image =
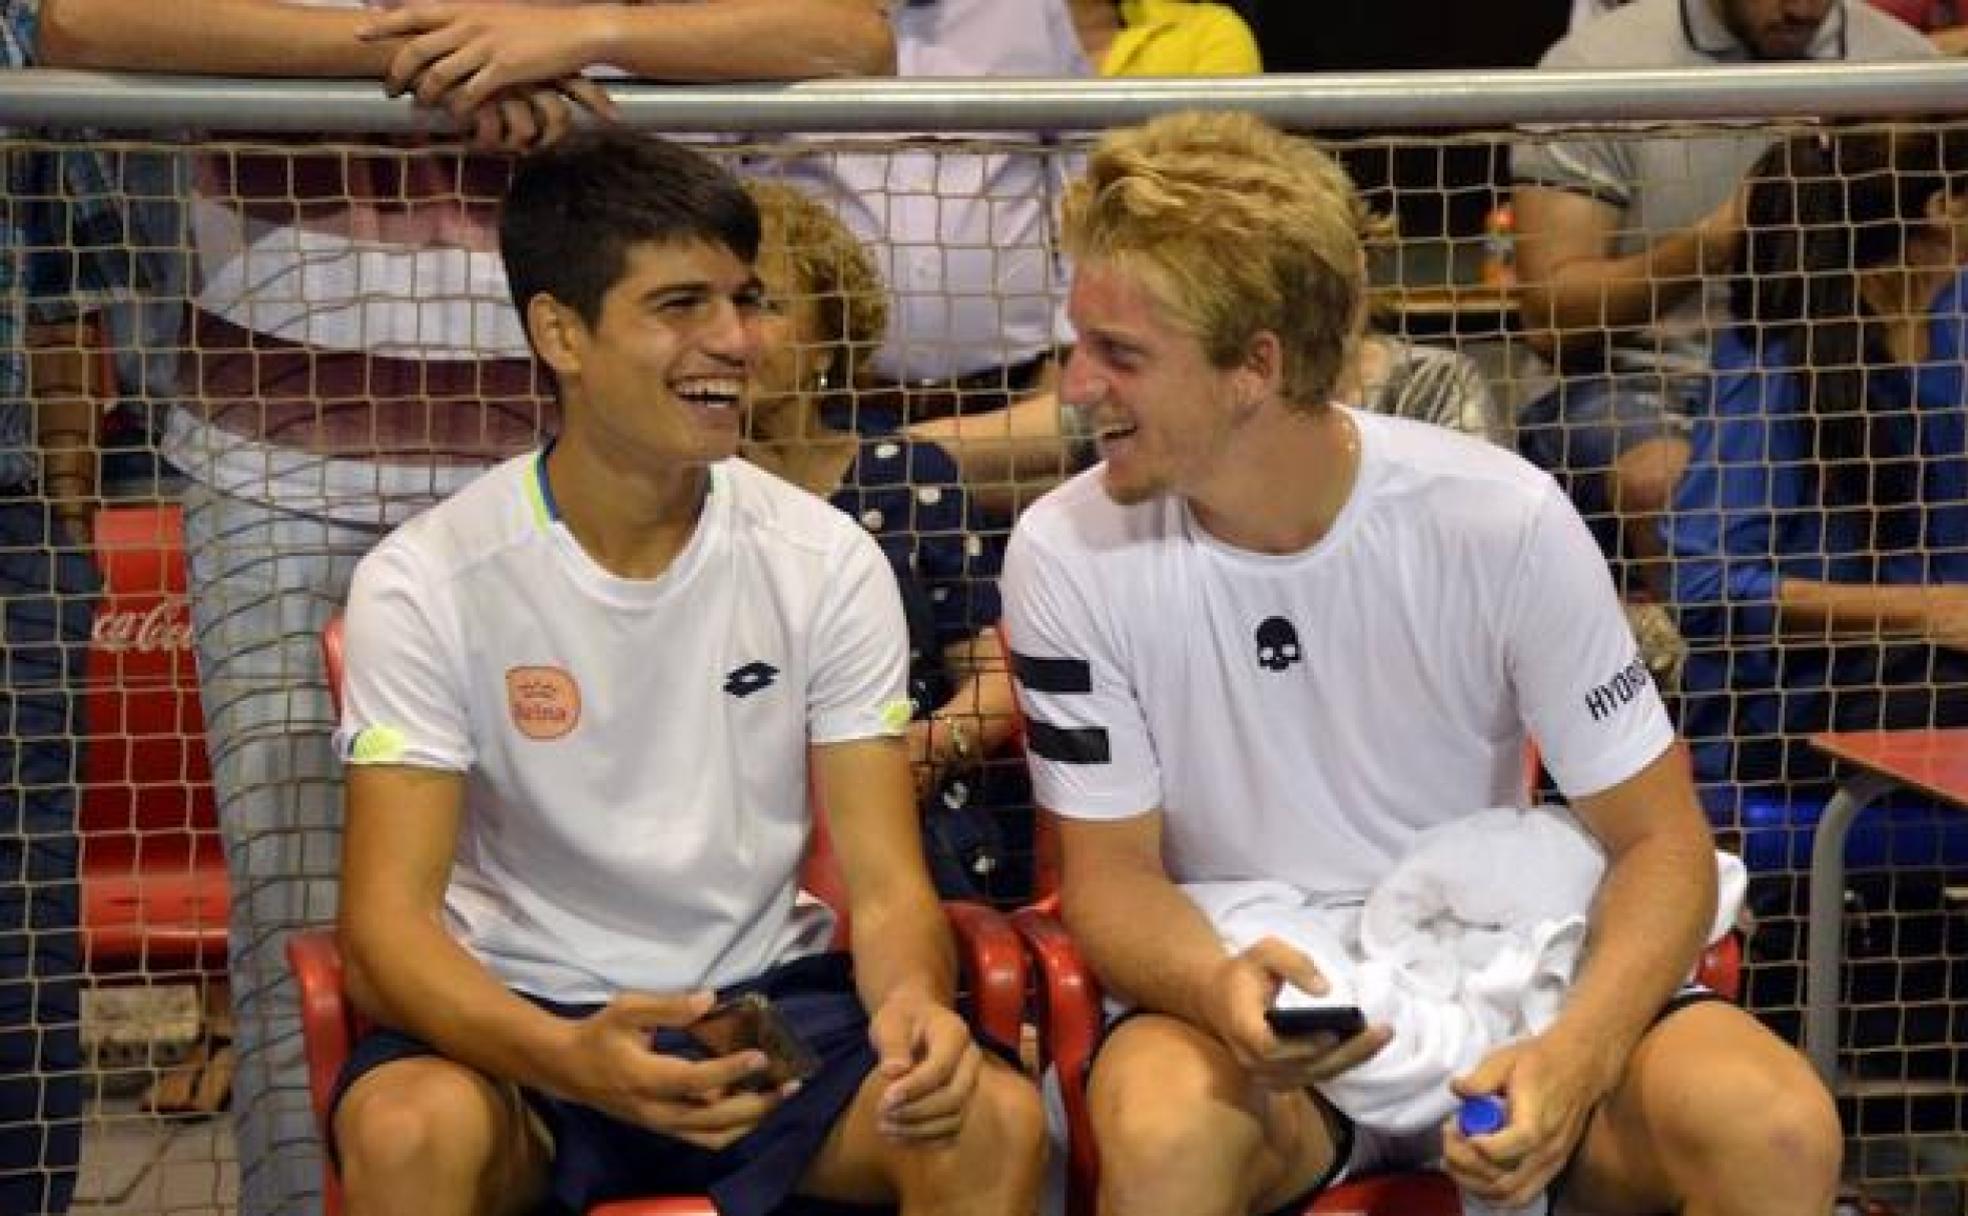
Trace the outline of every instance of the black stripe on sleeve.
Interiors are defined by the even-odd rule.
[[[1091,667],[1087,660],[1068,658],[1041,658],[1013,651],[1011,658],[1013,670],[1019,683],[1031,692],[1053,694],[1083,694],[1092,692]]]
[[[1028,717],[1026,724],[1027,746],[1032,753],[1044,759],[1062,763],[1087,764],[1105,764],[1111,761],[1109,732],[1101,728],[1065,729]]]

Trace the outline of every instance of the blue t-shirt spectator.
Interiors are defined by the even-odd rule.
[[[1697,773],[1705,781],[1795,781],[1823,775],[1794,744],[1822,729],[1935,725],[1963,700],[1960,681],[1968,659],[1917,640],[1842,643],[1781,637],[1778,600],[1781,581],[1916,586],[1968,582],[1968,406],[1963,362],[1968,354],[1968,273],[1954,278],[1930,304],[1927,359],[1915,367],[1873,366],[1866,379],[1875,486],[1895,486],[1904,499],[1843,508],[1826,503],[1799,359],[1787,341],[1770,341],[1758,350],[1748,329],[1730,330],[1717,343],[1708,417],[1695,428],[1691,463],[1677,494],[1668,534],[1674,552],[1673,597],[1692,650],[1684,675],[1684,733],[1692,740]],[[1886,721],[1877,702],[1896,683],[1908,689],[1914,721]],[[1872,697],[1872,721],[1861,699],[1843,698],[1854,707],[1838,713],[1841,691]]]

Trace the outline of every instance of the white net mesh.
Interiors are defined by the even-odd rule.
[[[340,797],[318,635],[345,595],[354,564],[390,527],[553,429],[546,385],[533,373],[499,273],[491,219],[506,165],[385,143],[200,144],[13,141],[10,213],[37,255],[14,267],[31,294],[34,383],[8,393],[42,421],[43,466],[16,469],[0,503],[8,681],[0,804],[0,1137],[6,1212],[52,1209],[81,1150],[79,1203],[145,1212],[284,1211],[321,1191],[296,1008],[281,951],[286,933],[333,917]],[[1838,133],[1767,125],[1352,140],[1340,150],[1402,229],[1373,248],[1380,308],[1358,381],[1363,402],[1522,446],[1562,475],[1614,555],[1648,662],[1690,738],[1712,822],[1754,872],[1746,1004],[1790,1039],[1800,1035],[1804,883],[1810,827],[1833,787],[1810,730],[1963,724],[1968,533],[1958,198],[1968,198],[1951,128],[1902,122]],[[1066,269],[1051,241],[1058,185],[1084,147],[1069,141],[814,139],[714,146],[751,178],[789,183],[841,212],[891,286],[888,323],[833,368],[825,422],[845,433],[911,424],[934,459],[884,480],[874,442],[843,464],[805,463],[785,433],[756,435],[763,459],[839,500],[925,577],[926,638],[964,647],[993,615],[991,556],[1018,508],[1086,459],[1085,442],[1050,397]],[[1968,816],[1911,795],[1860,821],[1847,900],[1840,1028],[1849,1173],[1905,1211],[1960,1211]],[[985,704],[957,765],[927,783],[933,842],[958,880],[1005,904],[1029,894],[1036,857],[1006,724]],[[1676,234],[1714,215],[1762,149],[1797,136],[1799,152],[1766,191],[1751,254],[1790,274],[1806,314],[1775,301],[1737,326],[1728,256],[1674,262]],[[963,717],[978,692],[960,665],[929,705]],[[61,165],[87,151],[105,180],[93,199]],[[1663,444],[1689,471],[1666,479],[1631,454]],[[1841,587],[1899,591],[1831,606]],[[1586,289],[1591,259],[1626,259]]]

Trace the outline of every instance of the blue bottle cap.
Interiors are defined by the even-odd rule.
[[[1501,1097],[1490,1095],[1476,1095],[1462,1100],[1458,1114],[1458,1128],[1464,1136],[1478,1136],[1491,1134],[1503,1128],[1508,1122],[1508,1106]]]

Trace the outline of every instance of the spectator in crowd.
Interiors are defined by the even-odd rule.
[[[234,1094],[244,1216],[267,1216],[310,1207],[321,1186],[295,997],[280,951],[286,931],[333,918],[341,812],[318,630],[344,598],[355,563],[397,522],[443,498],[493,461],[529,447],[553,427],[492,244],[494,202],[510,168],[503,157],[383,146],[308,155],[306,147],[204,159],[193,205],[201,273],[181,383],[189,404],[168,418],[162,447],[191,480],[184,500],[193,614],[216,788],[232,883],[231,951],[239,1062]],[[893,45],[876,0],[718,0],[694,5],[557,7],[547,20],[536,5],[421,5],[382,13],[353,0],[293,4],[282,0],[44,0],[45,57],[58,65],[256,76],[372,77],[446,110],[477,148],[524,148],[559,138],[578,107],[607,112],[606,94],[574,74],[592,62],[655,78],[767,78],[887,69]]]
[[[1685,713],[1699,775],[1715,782],[1822,787],[1831,773],[1806,742],[1813,731],[1968,724],[1968,395],[1963,325],[1968,313],[1968,137],[1956,128],[1850,129],[1803,136],[1773,147],[1754,167],[1747,199],[1747,241],[1730,298],[1735,324],[1718,337],[1710,413],[1696,423],[1692,460],[1670,515],[1675,600],[1693,648],[1687,667]]]
[[[107,386],[95,382],[101,313],[109,306],[129,304],[158,268],[136,245],[109,165],[83,149],[41,150],[16,146],[6,159],[7,222],[0,229],[0,567],[0,907],[0,1211],[35,1216],[69,1209],[79,1163],[85,1095],[81,1038],[80,845],[76,829],[85,733],[82,687],[99,587],[90,549],[101,473],[94,428]],[[34,64],[38,17],[32,4],[8,4],[0,18],[0,64],[17,70]]]
[[[1482,371],[1472,359],[1456,351],[1412,342],[1386,330],[1370,313],[1369,324],[1347,371],[1339,378],[1337,397],[1372,412],[1420,420],[1491,440],[1502,441],[1509,432]],[[1341,165],[1329,162],[1339,175],[1328,188],[1351,200],[1355,227],[1364,248],[1398,239],[1394,220],[1373,213]]]
[[[90,550],[94,515],[100,504],[96,418],[113,387],[98,382],[101,329],[109,309],[140,307],[140,295],[165,276],[156,251],[137,238],[112,165],[89,151],[15,149],[6,160],[8,221],[0,230],[0,586],[0,876],[0,1100],[0,1211],[29,1215],[66,1212],[74,1190],[83,1126],[78,802],[86,733],[82,687],[100,586]],[[9,3],[0,19],[0,62],[10,69],[34,66],[38,32],[35,6]]]
[[[1916,29],[1928,33],[1938,48],[1947,53],[1961,53],[1956,39],[1944,36],[1959,29],[1959,7],[1955,0],[1868,0],[1874,7],[1897,18]],[[1574,0],[1570,22],[1574,29],[1585,22],[1628,4],[1633,0]]]
[[[1188,3],[1177,0],[1068,0],[1073,23],[1087,58],[1102,76],[1230,76],[1258,74],[1263,71],[1260,52],[1251,30],[1234,8],[1218,3]]]
[[[514,175],[499,244],[529,337],[556,385],[565,425],[546,450],[514,458],[384,541],[357,571],[346,622],[347,710],[339,737],[350,771],[341,935],[353,992],[380,1026],[353,1050],[331,1119],[352,1207],[375,1212],[573,1211],[622,1194],[708,1189],[722,1213],[767,1216],[794,1192],[839,1202],[900,1202],[907,1212],[1034,1212],[1044,1133],[1036,1090],[1005,1061],[984,1055],[953,1008],[953,953],[921,858],[906,746],[906,631],[894,581],[876,543],[841,513],[733,456],[763,343],[758,214],[736,178],[697,152],[646,137],[602,132],[530,158]],[[769,1064],[766,1051],[689,1051],[685,1030],[711,1007],[711,991],[765,993],[820,1060],[811,1076],[750,1089]],[[826,954],[833,916],[798,893],[800,863],[814,828],[808,770],[845,875],[853,954]]]
[[[108,215],[111,205],[84,152],[11,155],[7,160],[10,207],[0,264],[6,295],[0,306],[0,611],[0,862],[0,1211],[31,1216],[68,1210],[82,1133],[81,975],[78,807],[85,738],[83,683],[99,586],[88,546],[98,476],[90,386],[78,373],[89,366],[90,327],[51,315],[76,306],[66,293],[43,295],[27,277],[28,250],[55,248],[70,239],[70,223],[52,221],[46,210],[61,205]],[[10,67],[21,67],[32,18],[19,6],[9,9],[0,42]],[[110,259],[94,248],[76,261],[78,273],[99,279]],[[121,235],[96,226],[90,234],[115,242]]]
[[[1251,31],[1233,7],[1213,3],[1183,3],[1172,0],[1066,0],[1071,23],[1087,65],[1103,76],[1185,76],[1258,74],[1263,70],[1260,53]],[[1016,396],[1001,409],[973,410],[915,422],[909,430],[920,439],[949,446],[980,503],[999,519],[1009,518],[1027,501],[1086,464],[1092,444],[1072,412],[1061,413],[1056,393],[1047,390]]]
[[[1521,409],[1518,432],[1521,451],[1562,478],[1609,554],[1624,553],[1637,564],[1621,573],[1659,591],[1660,516],[1688,457],[1686,429],[1708,362],[1708,319],[1723,315],[1723,283],[1739,241],[1741,174],[1770,141],[1759,132],[1697,137],[1603,130],[1580,136],[1542,137],[1517,144],[1512,162],[1520,296],[1527,339],[1554,365],[1556,385]],[[1579,27],[1546,52],[1542,68],[1687,67],[1779,60],[1870,61],[1932,57],[1934,51],[1918,34],[1860,0],[1636,0]]]
[[[849,425],[867,431],[926,421],[918,436],[946,444],[981,504],[1005,516],[1021,501],[1015,476],[1035,476],[1034,464],[1056,476],[1062,463],[1056,399],[1048,395],[1055,349],[1066,337],[1059,311],[1065,273],[1052,237],[1052,220],[1064,171],[1059,146],[1048,138],[1014,133],[967,134],[960,140],[917,132],[879,136],[879,145],[853,138],[799,147],[791,154],[758,159],[753,176],[789,181],[835,209],[875,255],[891,294],[891,321],[885,344],[873,356]],[[1066,0],[897,0],[889,6],[901,77],[1089,77],[1094,74],[1075,33]]]
[[[1358,389],[1349,391],[1346,380],[1341,383],[1343,399],[1355,399],[1364,410],[1445,426],[1482,439],[1501,440],[1505,434],[1490,387],[1480,368],[1470,358],[1455,351],[1414,342],[1371,328],[1361,341],[1351,376],[1357,377]]]
[[[1364,264],[1350,208],[1323,153],[1243,115],[1182,114],[1107,136],[1065,202],[1064,241],[1076,264],[1069,308],[1079,339],[1061,382],[1066,399],[1091,408],[1104,462],[1029,508],[1014,528],[1003,582],[1039,802],[1062,815],[1064,916],[1105,987],[1136,1010],[1111,1028],[1092,1070],[1089,1099],[1100,1152],[1103,1211],[1249,1214],[1283,1209],[1342,1174],[1441,1151],[1464,1190],[1494,1204],[1524,1204],[1563,1174],[1566,1200],[1582,1209],[1782,1216],[1830,1210],[1839,1170],[1840,1132],[1831,1101],[1802,1057],[1728,1002],[1680,997],[1717,900],[1709,835],[1664,709],[1640,669],[1605,566],[1579,516],[1549,478],[1508,452],[1441,429],[1328,404],[1365,302]],[[1493,1054],[1455,1084],[1462,1094],[1508,1094],[1510,1124],[1496,1135],[1403,1145],[1340,1120],[1305,1088],[1378,1052],[1388,1030],[1281,1043],[1263,1015],[1284,984],[1320,994],[1327,984],[1302,955],[1270,937],[1233,956],[1177,884],[1201,879],[1287,882],[1321,905],[1361,898],[1424,829],[1521,798],[1521,753],[1533,735],[1578,817],[1607,851],[1581,975],[1550,1029]]]
[[[1029,850],[1029,831],[1008,845],[1005,831],[1014,815],[1028,819],[1029,793],[1020,764],[986,764],[1012,740],[1016,729],[1011,679],[997,632],[1002,537],[990,533],[970,502],[953,457],[940,446],[898,434],[860,435],[828,424],[883,337],[887,305],[885,289],[868,251],[831,211],[788,185],[755,181],[750,188],[763,222],[759,269],[767,299],[762,355],[748,415],[747,459],[830,501],[875,537],[900,585],[910,634],[911,756],[916,759],[923,827],[936,888],[945,898],[1015,900],[1030,890],[1021,877]]]

